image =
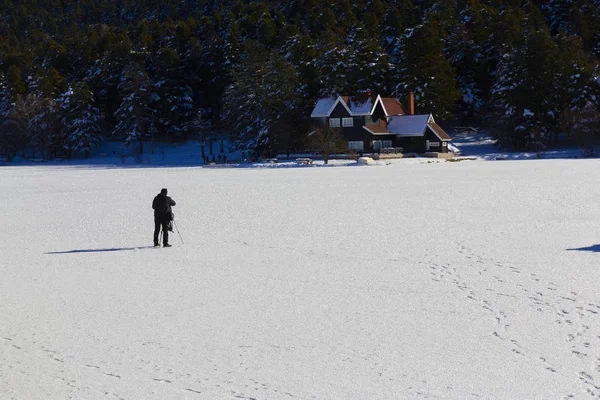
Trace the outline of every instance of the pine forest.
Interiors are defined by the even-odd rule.
[[[318,98],[333,95],[354,95],[368,90],[406,103],[409,92],[414,92],[417,113],[433,113],[441,125],[486,126],[507,149],[543,149],[566,143],[584,147],[599,144],[600,68],[600,0],[329,0],[282,0],[278,1],[224,0],[1,0],[0,5],[0,155],[10,160],[25,153],[46,159],[85,156],[103,140],[123,140],[134,148],[144,140],[183,141],[217,135],[230,137],[236,147],[262,155],[304,149],[311,129],[310,114]]]

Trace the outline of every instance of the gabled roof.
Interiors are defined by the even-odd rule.
[[[382,105],[386,116],[392,116],[403,115],[407,114],[400,102],[395,98],[381,98]]]
[[[338,104],[341,103],[346,109],[351,116],[366,115],[370,115],[373,113],[375,106],[381,99],[380,95],[363,94],[355,96],[342,96],[322,98],[318,100],[311,114],[311,118],[324,117],[328,117]]]
[[[379,96],[368,94],[362,94],[351,97],[343,96],[343,97],[348,107],[351,111],[352,115],[370,115],[373,111],[376,103],[379,98]]]
[[[338,104],[342,104],[345,109],[347,110],[350,115],[354,115],[351,110],[347,104],[347,96],[339,96],[333,97],[322,98],[318,100],[316,105],[311,114],[311,118],[322,117],[328,117]]]
[[[450,141],[451,139],[449,135],[438,125],[434,122],[431,122],[427,124],[429,127],[440,140],[445,141]]]
[[[421,115],[412,115],[392,116],[388,124],[389,133],[394,135],[407,137],[422,136],[425,134],[427,126],[431,116],[430,114],[425,114]]]
[[[318,100],[311,114],[311,117],[326,116],[333,110],[333,106],[336,102],[336,98],[330,97],[325,98],[318,99]]]
[[[440,126],[436,124],[431,114],[425,115],[404,115],[391,117],[389,123],[384,120],[380,120],[375,124],[369,124],[362,127],[373,135],[394,135],[404,137],[420,137],[424,136],[428,128],[442,141],[451,141],[450,137]]]

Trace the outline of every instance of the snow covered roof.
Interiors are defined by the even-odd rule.
[[[339,98],[331,97],[323,98],[318,100],[311,114],[311,117],[324,117],[330,114]]]
[[[365,125],[363,128],[374,135],[394,135],[408,137],[412,137],[423,136],[428,128],[442,141],[451,141],[450,137],[440,126],[436,124],[431,114],[427,115],[406,115],[394,116],[390,118],[389,123],[384,119],[379,120],[375,123]]]
[[[409,137],[414,136],[422,136],[425,134],[428,122],[433,119],[430,114],[424,114],[422,115],[411,115],[393,116],[388,123],[388,130],[390,134]]]
[[[322,117],[328,117],[334,109],[338,103],[341,103],[347,110],[349,114],[354,116],[359,115],[370,115],[374,110],[376,103],[381,100],[380,95],[363,94],[355,96],[343,96],[322,98],[318,100],[311,114],[311,118]]]
[[[351,111],[352,115],[369,115],[373,112],[374,106],[378,100],[379,96],[374,96],[370,94],[364,94],[351,97],[346,97],[346,103],[348,107]]]
[[[338,103],[342,103],[348,111],[350,115],[369,115],[373,113],[378,102],[382,105],[386,116],[392,116],[407,115],[406,111],[397,98],[383,98],[379,95],[372,94],[371,91],[353,96],[342,95],[335,97],[328,97],[319,99],[316,104],[311,114],[312,118],[321,117],[328,117]]]

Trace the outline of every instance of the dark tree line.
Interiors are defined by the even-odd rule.
[[[593,142],[598,134],[590,125],[599,105],[600,0],[334,0],[327,2],[311,0],[254,1],[168,0],[5,0],[0,3],[0,151],[10,158],[25,151],[48,158],[86,153],[106,137],[120,138],[134,145],[149,136],[184,141],[191,135],[210,132],[233,135],[238,147],[262,151],[288,151],[306,146],[311,129],[309,115],[317,97],[332,94],[353,94],[367,89],[405,101],[409,90],[416,94],[416,111],[465,124],[480,120],[492,121],[503,144],[520,148],[553,146],[565,132],[578,141]]]

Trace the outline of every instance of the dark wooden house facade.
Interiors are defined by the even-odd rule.
[[[349,150],[360,153],[402,152],[409,153],[425,153],[429,152],[448,153],[448,143],[452,140],[436,122],[431,114],[414,115],[414,99],[411,92],[408,113],[396,98],[384,98],[369,93],[353,97],[347,96],[342,96],[319,99],[310,117],[316,125],[339,129],[348,144]]]

